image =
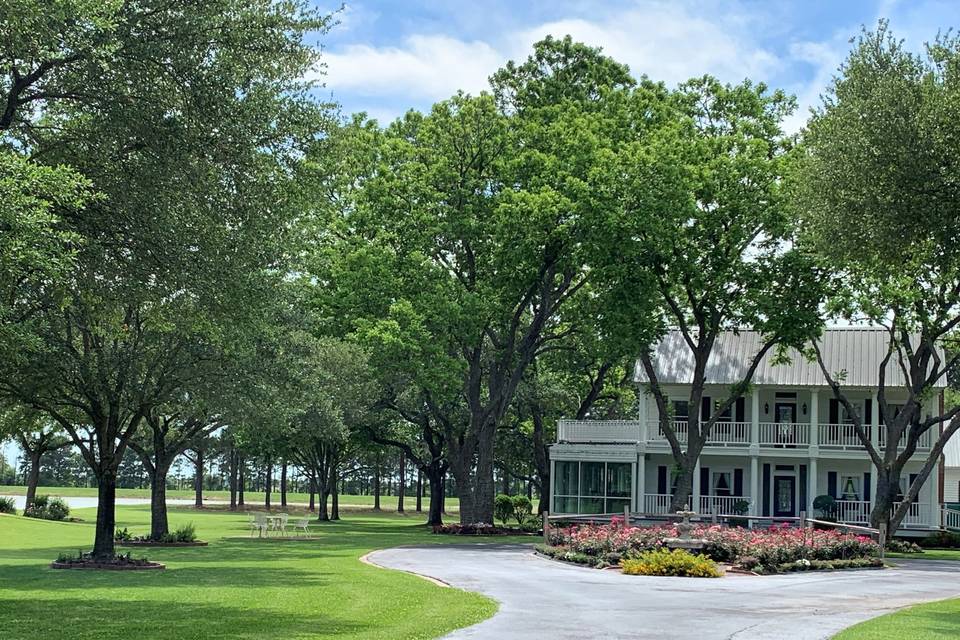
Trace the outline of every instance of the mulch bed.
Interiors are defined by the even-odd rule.
[[[474,525],[467,525],[451,524],[449,525],[435,525],[433,528],[433,534],[465,536],[542,536],[542,532],[533,532],[519,528],[490,526],[479,527]]]
[[[116,546],[135,547],[197,547],[208,546],[208,542],[204,541],[180,542],[166,542],[146,540],[129,540],[127,541],[115,541]]]
[[[118,563],[86,561],[59,562],[55,561],[50,564],[51,569],[97,570],[126,571],[161,570],[165,570],[164,563],[145,561],[135,561]]]

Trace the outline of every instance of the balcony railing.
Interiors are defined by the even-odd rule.
[[[783,449],[806,449],[816,443],[821,449],[863,451],[863,445],[852,424],[815,424],[816,439],[812,438],[814,429],[810,423],[758,422],[757,427],[757,445],[764,448]],[[585,443],[637,443],[645,441],[653,445],[664,446],[668,442],[658,420],[649,420],[644,424],[637,420],[613,420],[609,421],[579,420],[560,420],[558,424],[558,442]],[[708,438],[707,447],[746,447],[753,444],[751,437],[753,429],[750,422],[737,422],[719,421],[714,424]],[[688,421],[675,419],[671,424],[679,442],[684,445],[688,439]],[[930,449],[932,438],[929,430],[919,440],[917,450],[922,452]],[[877,441],[880,448],[884,447],[885,429],[879,429]],[[901,441],[901,448],[906,441],[904,437]],[[868,436],[872,428],[868,427]]]
[[[643,512],[650,514],[667,514],[671,512],[670,508],[672,497],[670,494],[645,494],[643,504]]]
[[[917,445],[917,450],[929,449],[931,446],[932,430],[929,430],[920,436]],[[885,447],[886,433],[886,429],[880,429],[878,441],[881,448]],[[907,433],[905,429],[898,443],[898,449],[902,449],[906,447],[907,439]]]
[[[760,422],[759,427],[759,445],[764,446],[782,448],[804,448],[809,447],[810,425],[801,423],[782,423]]]

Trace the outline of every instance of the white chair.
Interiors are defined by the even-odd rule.
[[[309,526],[309,517],[304,517],[297,520],[293,523],[295,528],[298,532],[298,535],[301,535],[299,531],[303,531],[302,535],[307,535],[309,534],[308,526]]]
[[[262,537],[264,534],[268,534],[269,529],[266,514],[262,512],[254,512],[253,516],[251,535],[253,530],[258,531],[258,537]]]

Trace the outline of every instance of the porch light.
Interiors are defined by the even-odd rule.
[[[765,414],[769,414],[769,403],[765,403],[764,406],[764,412]]]
[[[803,403],[802,407],[802,411],[803,415],[806,415],[807,413],[807,404],[805,403]]]

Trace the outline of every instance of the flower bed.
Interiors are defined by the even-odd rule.
[[[879,556],[879,544],[866,537],[832,531],[825,531],[774,526],[767,529],[726,528],[714,525],[694,527],[691,537],[706,540],[703,553],[715,561],[740,565],[749,565],[750,570],[777,568],[799,560],[812,561],[851,560]],[[637,527],[624,526],[622,520],[614,519],[609,525],[583,525],[551,530],[549,538],[550,546],[593,559],[594,566],[607,566],[615,559],[635,557],[643,552],[663,548],[665,539],[678,537],[676,526]]]
[[[75,556],[61,554],[50,566],[54,569],[71,569],[120,570],[165,570],[165,565],[161,563],[150,561],[146,558],[132,558],[130,554],[119,554],[109,560],[98,560],[93,558],[91,554],[82,552]]]
[[[453,535],[492,536],[523,535],[534,535],[538,532],[525,529],[512,527],[498,526],[482,523],[477,523],[473,524],[455,524],[435,525],[432,532],[436,534]]]

